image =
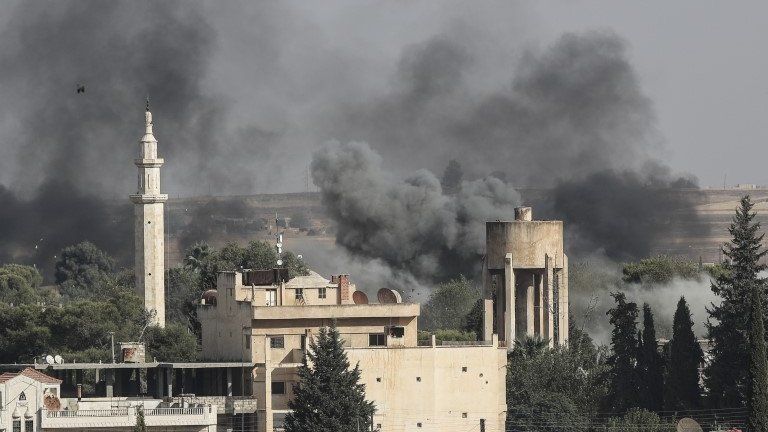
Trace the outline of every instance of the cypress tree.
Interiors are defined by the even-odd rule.
[[[638,373],[640,380],[639,386],[641,393],[641,397],[642,407],[648,410],[657,412],[662,410],[663,404],[664,382],[664,364],[663,359],[658,350],[658,342],[656,336],[654,320],[652,310],[648,304],[643,304],[643,329],[640,340],[638,352]]]
[[[748,350],[746,334],[751,290],[754,285],[764,288],[765,279],[758,277],[759,273],[767,267],[759,262],[766,252],[760,249],[763,235],[757,235],[760,224],[754,220],[756,214],[752,212],[753,204],[749,196],[744,196],[729,228],[732,239],[722,250],[727,258],[723,265],[723,270],[712,284],[712,291],[723,299],[720,305],[712,305],[708,308],[709,318],[707,325],[709,338],[712,343],[711,361],[705,371],[705,383],[708,390],[708,401],[711,406],[717,408],[727,408],[743,406],[746,401],[747,367]]]
[[[133,432],[146,432],[147,430],[145,422],[144,412],[143,407],[136,407],[137,414],[136,423],[136,424],[133,429]]]
[[[700,398],[701,390],[699,383],[699,366],[703,359],[703,352],[694,334],[690,310],[684,297],[681,297],[678,303],[673,322],[673,335],[669,345],[669,363],[666,387],[665,405],[667,410],[687,410],[699,408],[701,404]]]
[[[637,372],[635,368],[637,361],[638,342],[636,338],[637,332],[636,320],[638,315],[637,305],[632,302],[627,302],[625,294],[620,292],[610,293],[617,305],[608,311],[609,321],[614,327],[612,331],[611,343],[612,353],[607,361],[610,367],[609,375],[610,379],[606,407],[615,413],[622,413],[631,408],[638,406],[638,398],[639,390]]]
[[[761,287],[756,284],[752,287],[751,309],[748,338],[749,344],[747,400],[748,416],[747,430],[751,432],[768,432],[768,366],[766,362],[766,347],[763,317]]]
[[[343,343],[336,328],[332,326],[329,330],[322,327],[316,339],[310,341],[310,348],[298,370],[299,381],[294,387],[294,397],[289,403],[289,408],[293,410],[285,419],[285,432],[356,432],[370,429],[372,417],[375,411],[373,403],[365,399],[365,386],[359,383],[361,373],[358,365],[351,369],[349,361],[343,347]]]

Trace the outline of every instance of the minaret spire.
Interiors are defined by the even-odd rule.
[[[157,141],[154,136],[152,114],[149,107],[149,99],[147,96],[145,116],[145,132],[140,141],[139,158],[134,160],[138,170],[138,182],[136,194],[129,195],[135,206],[135,274],[136,288],[144,298],[145,307],[153,316],[152,320],[154,324],[165,327],[164,276],[164,203],[168,197],[160,192],[160,168],[165,161],[157,156]]]

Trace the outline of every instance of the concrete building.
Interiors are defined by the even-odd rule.
[[[500,339],[511,349],[515,340],[527,336],[537,336],[549,340],[551,345],[566,343],[568,331],[568,262],[563,245],[563,221],[533,221],[531,207],[520,207],[515,209],[515,221],[486,222],[486,254],[483,267],[484,303],[484,338],[488,340],[496,328]]]
[[[138,182],[136,194],[131,194],[130,199],[135,204],[134,225],[135,262],[134,267],[136,288],[144,298],[146,309],[152,313],[154,322],[161,327],[165,327],[164,270],[164,203],[169,199],[167,195],[160,192],[160,168],[165,161],[157,155],[157,141],[153,134],[153,123],[148,100],[145,115],[145,133],[140,140],[140,151],[139,158],[135,159],[135,164],[138,168]]]
[[[308,346],[308,340],[322,328],[335,324],[345,342],[346,352],[352,364],[360,363],[361,381],[366,387],[366,395],[378,408],[373,422],[383,431],[416,430],[441,431],[479,428],[482,421],[486,431],[503,431],[506,411],[505,389],[506,351],[495,336],[486,341],[463,345],[440,345],[434,339],[424,347],[417,344],[417,321],[421,306],[402,302],[398,293],[387,289],[379,289],[377,304],[369,303],[367,295],[351,283],[348,274],[326,279],[316,273],[289,279],[284,270],[262,271],[224,272],[218,276],[217,290],[205,293],[198,314],[203,330],[203,357],[209,361],[241,361],[254,363],[252,389],[258,403],[259,430],[279,430],[288,408],[293,386],[298,380],[297,371]]]
[[[118,397],[84,398],[81,394],[76,397],[62,398],[61,385],[63,381],[29,367],[18,372],[7,372],[0,375],[0,431],[15,432],[27,432],[48,431],[52,432],[108,430],[118,432],[130,432],[135,426],[139,409],[143,412],[148,431],[163,431],[171,428],[175,431],[184,432],[212,432],[216,431],[217,407],[207,403],[169,402],[157,399]]]

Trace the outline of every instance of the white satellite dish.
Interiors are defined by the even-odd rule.
[[[45,360],[45,362],[49,365],[53,365],[54,363],[54,357],[50,355],[46,355]]]
[[[55,363],[58,364],[62,364],[63,362],[63,358],[59,355],[55,355],[54,360]]]
[[[277,265],[280,266],[284,265],[283,264],[283,260],[282,259],[278,259],[277,261]]]

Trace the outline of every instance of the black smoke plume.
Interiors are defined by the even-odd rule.
[[[5,200],[0,209],[4,235],[0,244],[0,258],[7,260],[47,263],[60,247],[89,238],[115,256],[127,257],[132,249],[131,207],[110,205],[116,197],[128,204],[127,195],[135,191],[136,168],[131,162],[138,153],[138,139],[143,133],[143,101],[148,95],[157,125],[156,134],[160,142],[159,152],[168,162],[162,176],[175,184],[237,181],[213,156],[221,146],[215,131],[224,114],[221,102],[203,92],[201,83],[213,48],[214,36],[199,3],[175,1],[148,2],[61,1],[53,2],[18,2],[0,36],[0,94],[5,103],[0,112],[3,146],[2,176],[12,190],[3,189]],[[39,238],[44,238],[36,254],[29,254]],[[111,215],[117,209],[122,212],[117,223]]]
[[[657,241],[672,233],[672,221],[678,218],[696,219],[693,204],[678,193],[681,188],[696,188],[695,179],[674,177],[665,165],[651,161],[651,156],[660,146],[652,105],[641,89],[635,72],[627,58],[625,43],[611,32],[590,32],[582,34],[566,34],[544,51],[527,51],[511,74],[510,85],[484,94],[471,91],[473,55],[458,41],[440,37],[405,50],[399,66],[392,93],[356,109],[345,117],[351,120],[345,132],[349,138],[366,140],[396,169],[418,165],[434,167],[437,161],[443,164],[450,158],[459,159],[470,176],[481,177],[493,172],[515,186],[544,189],[544,196],[522,198],[527,204],[536,203],[538,217],[564,219],[573,239],[566,247],[578,254],[601,251],[613,259],[633,259],[648,255]],[[400,256],[409,245],[382,243],[381,238],[398,238],[404,227],[367,217],[362,225],[345,217],[344,200],[326,198],[339,194],[336,190],[326,191],[327,182],[319,181],[327,204],[340,226],[337,243],[368,256],[375,252],[397,267],[411,263],[411,255]],[[388,189],[364,189],[355,208],[376,208],[385,201],[388,207],[408,207],[410,196],[391,193]],[[450,237],[432,236],[432,249],[456,252],[465,245],[452,242]],[[315,164],[315,180],[324,178]],[[510,212],[495,217],[511,219]],[[705,231],[700,224],[695,229]]]
[[[383,170],[381,158],[364,143],[330,143],[314,154],[312,165],[313,180],[321,189],[322,201],[338,225],[336,242],[359,257],[381,259],[396,272],[407,272],[422,280],[440,279],[461,274],[473,274],[484,251],[485,220],[508,217],[520,201],[519,193],[493,177],[463,183],[455,195],[445,195],[436,176],[427,170],[419,170],[403,181],[393,179]]]

